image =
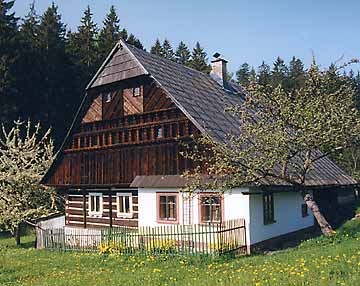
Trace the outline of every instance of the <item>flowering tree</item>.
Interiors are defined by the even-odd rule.
[[[27,123],[19,121],[14,121],[14,127],[8,132],[2,126],[2,131],[0,135],[0,228],[10,231],[16,238],[16,243],[20,245],[20,235],[19,228],[22,223],[30,223],[31,220],[48,213],[55,207],[55,192],[51,189],[46,189],[38,184],[49,167],[53,159],[53,142],[50,136],[50,129],[41,136],[41,131],[40,124],[32,126],[29,120]]]
[[[214,188],[223,190],[242,185],[261,185],[264,181],[274,185],[285,185],[294,187],[301,193],[307,206],[311,209],[324,234],[333,234],[332,228],[320,211],[317,204],[308,188],[309,175],[318,161],[335,152],[347,148],[357,141],[360,133],[360,125],[359,114],[354,102],[355,94],[354,88],[346,76],[341,75],[338,69],[333,68],[321,72],[314,62],[307,73],[304,85],[287,91],[280,85],[274,88],[269,85],[258,85],[254,79],[250,83],[242,104],[232,107],[227,110],[239,119],[239,135],[228,135],[228,143],[218,143],[205,136],[197,140],[196,148],[190,149],[187,156],[200,163],[205,168],[197,168],[194,173],[186,175],[193,178],[191,189],[200,188]],[[210,183],[205,183],[201,178],[201,174],[205,172],[213,178]]]

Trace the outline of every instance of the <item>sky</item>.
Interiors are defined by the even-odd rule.
[[[288,62],[294,56],[299,57],[308,67],[314,54],[318,64],[324,68],[339,60],[346,61],[355,57],[360,58],[360,52],[359,21],[360,1],[356,0],[301,0],[296,1],[286,0],[225,0],[221,1],[189,0],[174,1],[166,0],[36,0],[35,4],[39,15],[53,2],[58,5],[63,22],[67,24],[68,29],[76,30],[84,11],[88,4],[93,12],[95,21],[102,27],[102,22],[111,5],[115,6],[120,17],[121,25],[140,39],[148,50],[158,37],[162,42],[167,37],[175,48],[182,39],[191,49],[197,41],[204,47],[211,60],[211,55],[218,51],[229,62],[229,70],[233,72],[243,63],[247,62],[256,68],[264,61],[271,65],[278,55]],[[16,0],[13,11],[20,17],[26,15],[33,0]],[[358,65],[352,69],[359,70],[360,66]]]

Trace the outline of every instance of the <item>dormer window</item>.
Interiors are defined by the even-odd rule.
[[[140,87],[135,87],[133,90],[133,97],[137,97],[141,95],[141,91]]]
[[[104,97],[106,103],[110,103],[112,100],[112,94],[110,93],[106,93]]]

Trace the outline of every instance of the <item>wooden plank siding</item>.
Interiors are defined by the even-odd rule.
[[[138,227],[138,202],[137,191],[132,191],[132,208],[133,216],[129,218],[118,217],[117,213],[117,209],[116,190],[110,193],[107,191],[103,191],[103,212],[102,217],[93,217],[89,215],[88,211],[89,209],[88,205],[89,191],[91,194],[92,190],[87,190],[85,194],[85,208],[83,204],[83,194],[79,191],[77,194],[72,192],[67,195],[65,205],[65,223],[67,226],[71,226],[87,228],[100,228],[109,227],[112,221],[112,227],[121,226]],[[109,205],[113,205],[112,206],[112,211],[110,211]],[[112,201],[111,199],[111,204],[109,199],[111,193]],[[93,190],[93,192],[100,192],[97,190]],[[84,214],[84,208],[86,211],[85,217]],[[111,213],[112,220],[110,220],[110,213]],[[121,190],[120,192],[125,192],[127,191]]]
[[[92,104],[91,105],[83,118],[82,122],[85,123],[97,121],[102,120],[102,97],[101,95],[97,95],[93,100]]]
[[[70,187],[81,186],[124,186],[129,185],[137,175],[173,175],[180,174],[193,167],[193,163],[180,154],[184,142],[189,142],[193,139],[190,137],[201,133],[181,111],[168,102],[168,98],[153,85],[148,85],[145,97],[149,100],[148,109],[162,108],[112,119],[85,123],[81,124],[73,135],[71,141],[62,153],[62,158],[54,172],[47,182],[48,185],[59,187],[66,186]],[[162,98],[157,101],[153,98]]]
[[[193,167],[193,163],[188,159],[184,158],[179,152],[182,147],[180,142],[169,142],[153,144],[147,144],[140,146],[132,146],[109,149],[90,150],[88,151],[69,153],[65,154],[63,161],[50,180],[49,185],[63,186],[102,185],[121,185],[130,184],[137,175],[171,175],[180,174],[184,171]]]

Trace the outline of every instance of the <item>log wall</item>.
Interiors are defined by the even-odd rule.
[[[103,213],[101,217],[93,217],[89,215],[89,209],[88,202],[90,189],[86,191],[70,191],[66,198],[65,205],[65,224],[68,226],[91,228],[101,228],[108,227],[112,224],[113,227],[120,226],[138,227],[138,198],[137,191],[132,190],[132,191],[119,190],[118,192],[132,192],[132,208],[133,216],[130,218],[121,218],[117,216],[117,210],[116,191],[111,192],[104,190],[101,191],[97,190],[93,190],[93,192],[103,192]],[[110,223],[110,203],[109,197],[110,192],[112,199],[112,219]]]

